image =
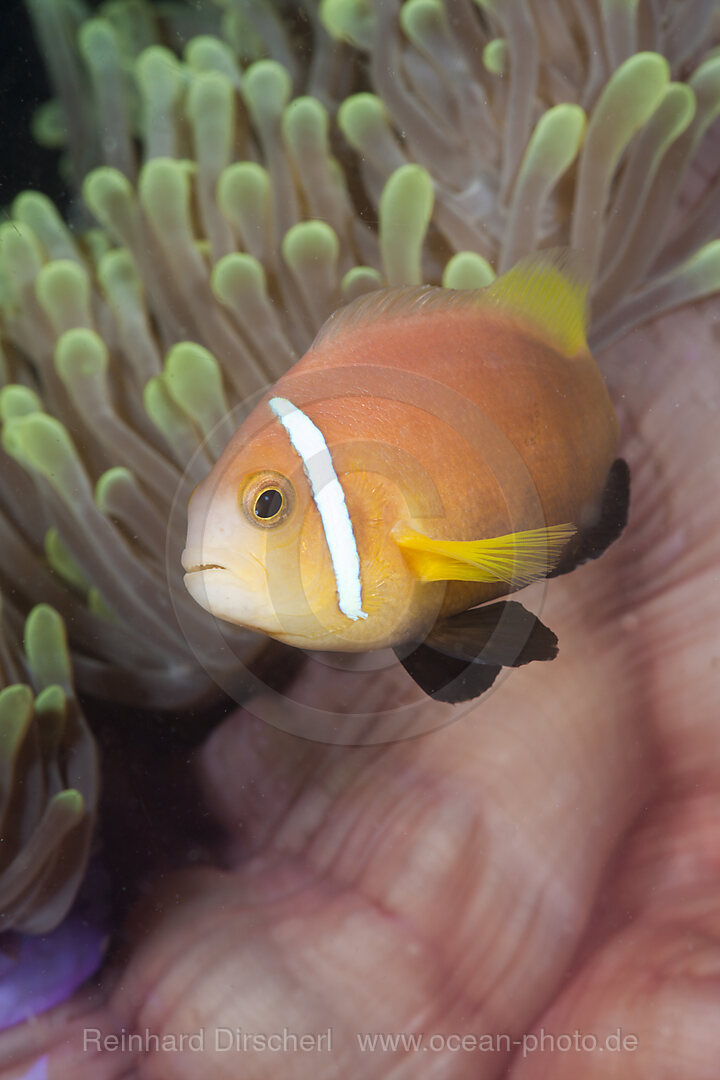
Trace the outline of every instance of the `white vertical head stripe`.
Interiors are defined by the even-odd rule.
[[[368,618],[362,607],[359,555],[343,490],[334,468],[330,451],[322,433],[310,418],[285,398],[276,397],[269,400],[269,406],[279,419],[287,432],[293,447],[301,458],[322,523],[335,577],[340,611],[350,619]]]

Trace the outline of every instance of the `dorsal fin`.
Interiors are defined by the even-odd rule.
[[[578,257],[566,249],[548,249],[523,259],[484,290],[453,290],[430,285],[383,288],[365,294],[333,313],[318,332],[312,347],[326,344],[340,334],[366,324],[444,310],[453,311],[464,308],[479,310],[486,307],[505,312],[531,332],[537,333],[547,343],[565,355],[571,356],[587,348],[585,337],[587,282],[580,268]]]
[[[398,286],[374,290],[359,297],[345,306],[336,310],[321,327],[313,343],[314,348],[333,339],[341,333],[365,323],[372,323],[386,319],[402,318],[443,307],[476,304],[482,290],[449,290],[436,286],[422,285],[418,286]]]
[[[536,332],[563,355],[572,356],[587,349],[586,339],[588,278],[578,254],[568,249],[555,248],[539,252],[522,259],[481,293],[482,303],[505,311]]]

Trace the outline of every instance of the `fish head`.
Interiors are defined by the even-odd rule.
[[[185,585],[193,598],[216,617],[284,640],[286,634],[302,629],[310,610],[299,572],[311,499],[303,472],[290,447],[284,445],[280,432],[269,427],[248,437],[241,427],[207,477],[194,489],[188,505],[188,531],[182,559]],[[319,572],[313,583],[315,597],[334,588],[332,580],[323,581]]]
[[[217,617],[304,649],[354,651],[384,647],[406,637],[418,620],[417,583],[392,535],[393,526],[407,512],[401,489],[391,477],[364,467],[362,461],[333,456],[334,441],[319,443],[319,428],[303,424],[304,412],[287,413],[284,427],[280,404],[268,423],[265,403],[265,422],[259,425],[251,413],[205,480],[194,491],[189,502],[187,543],[182,558],[185,585],[195,601]]]

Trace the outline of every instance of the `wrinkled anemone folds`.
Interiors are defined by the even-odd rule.
[[[72,691],[68,655],[51,635],[21,650],[24,617],[35,604],[50,604],[66,619],[77,690],[101,699],[160,709],[184,709],[217,695],[214,676],[252,661],[263,639],[228,627],[233,643],[220,658],[208,648],[210,618],[182,587],[183,507],[193,486],[205,477],[233,432],[233,409],[271,384],[305,351],[328,314],[355,296],[388,285],[433,283],[460,289],[482,288],[521,256],[544,246],[570,245],[581,252],[591,276],[591,346],[599,349],[654,315],[708,295],[720,287],[720,182],[702,181],[688,204],[685,181],[720,110],[720,52],[713,47],[712,5],[704,3],[529,0],[326,0],[295,5],[252,0],[153,5],[140,0],[110,0],[91,19],[76,0],[26,0],[56,95],[34,118],[37,139],[64,150],[63,169],[73,196],[68,224],[45,195],[30,190],[18,195],[0,232],[0,536],[3,550],[0,583],[5,596],[3,674],[9,686],[0,699],[6,821],[15,846],[3,847],[0,907],[15,925],[37,930],[63,909],[84,860],[94,805],[92,744]],[[74,844],[68,860],[39,838],[51,815],[57,844]]]

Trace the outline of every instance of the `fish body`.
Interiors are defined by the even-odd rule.
[[[484,291],[458,292],[430,287],[381,290],[361,298],[331,317],[308,352],[282,377],[239,428],[212,471],[191,497],[187,546],[183,558],[188,590],[215,615],[301,647],[355,651],[422,642],[439,621],[503,596],[546,574],[581,547],[584,530],[595,523],[617,447],[618,425],[602,376],[586,345],[584,330],[585,289],[561,255],[525,260]]]

